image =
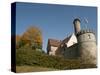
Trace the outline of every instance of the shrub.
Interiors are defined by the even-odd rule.
[[[20,48],[22,49],[17,49],[16,52],[16,63],[19,67],[19,65],[23,65],[38,66],[45,67],[59,69],[72,69],[85,68],[89,68],[87,67],[88,65],[83,66],[85,65],[83,64],[81,64],[81,60],[79,59],[64,59],[63,57],[51,56],[48,55],[43,52],[36,50],[31,50],[31,48]],[[93,67],[95,66],[89,65],[89,67]]]

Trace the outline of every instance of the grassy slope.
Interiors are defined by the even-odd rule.
[[[28,72],[34,72],[47,71],[54,71],[58,69],[47,68],[36,66],[16,66],[16,71],[17,73]]]
[[[94,64],[95,65],[91,64],[86,63],[88,64],[83,64],[82,60],[80,59],[70,59],[72,60],[62,58],[62,57],[49,56],[49,55],[42,53],[38,51],[25,48],[21,49],[16,50],[16,63],[17,67],[16,68],[17,72],[32,72],[47,71],[61,70],[76,69],[81,69],[85,68],[83,69],[88,68],[96,68],[96,65]],[[29,66],[26,66],[27,64]],[[25,66],[23,66],[24,64]]]

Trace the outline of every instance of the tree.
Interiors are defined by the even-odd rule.
[[[23,43],[24,41],[25,45],[29,45],[30,46],[34,49],[38,48],[41,49],[42,49],[42,35],[41,30],[37,27],[36,27],[32,26],[34,27],[29,27],[26,32],[23,33],[25,34],[23,34],[21,39]]]
[[[19,48],[19,44],[21,40],[21,36],[17,35],[16,36],[16,48]]]
[[[20,41],[21,37],[22,36],[16,35],[16,43],[18,43]]]

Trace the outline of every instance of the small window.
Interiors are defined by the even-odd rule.
[[[91,37],[92,36],[88,35],[88,38],[91,39]]]

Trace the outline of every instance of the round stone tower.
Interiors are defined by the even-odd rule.
[[[73,24],[74,24],[75,36],[79,31],[80,33],[81,28],[80,25],[80,21],[81,23],[80,19],[76,18],[75,20],[74,18]]]
[[[95,34],[92,30],[88,29],[81,30],[80,23],[81,23],[80,19],[76,18],[75,20],[74,18],[73,25],[74,23],[75,34],[77,38],[78,44],[78,46],[77,47],[80,54],[80,56],[82,60],[83,63],[86,64],[96,64],[96,59],[97,53],[96,49],[97,51],[96,42]]]
[[[73,25],[74,23],[75,34],[77,38],[78,44],[77,46],[78,50],[76,51],[79,51],[80,58],[82,59],[82,63],[85,64],[96,64],[97,62],[96,57],[97,59],[97,50],[96,41],[95,34],[92,30],[88,29],[81,30],[80,23],[81,23],[80,19],[76,18],[75,20],[74,18]]]
[[[97,49],[96,42],[95,33],[93,31],[89,29],[84,29],[86,30],[80,30],[82,31],[78,32],[76,36],[77,36],[78,44],[78,49],[80,52],[80,56],[83,61],[84,64],[96,64],[97,62],[96,57],[97,59]]]

